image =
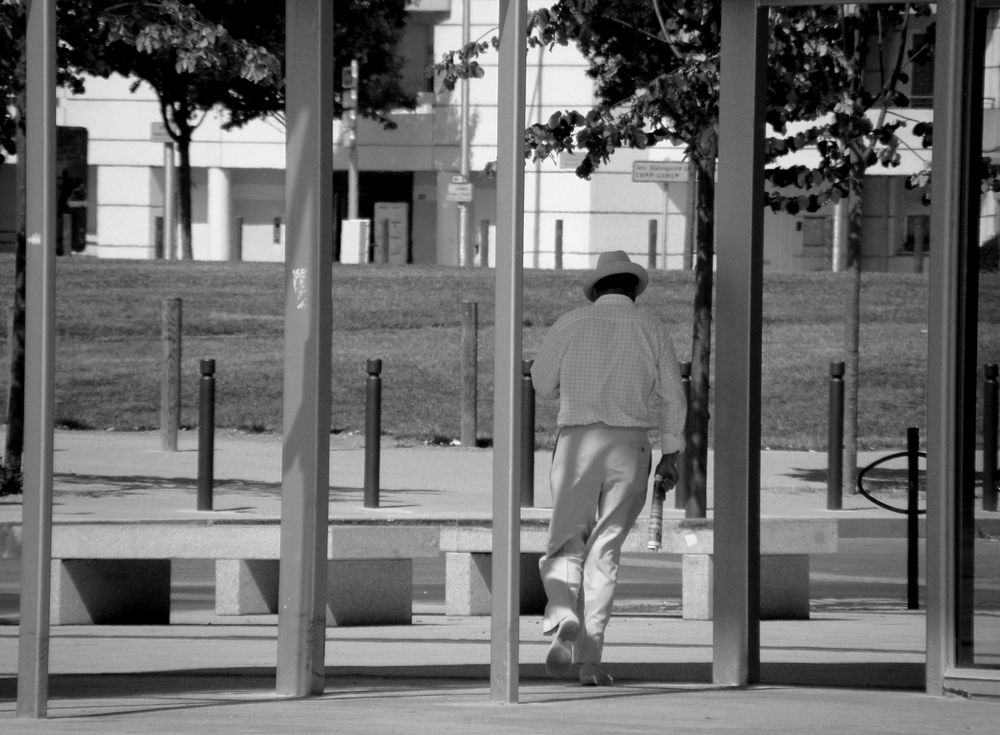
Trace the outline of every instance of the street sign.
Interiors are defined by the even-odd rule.
[[[446,200],[454,202],[470,202],[473,198],[473,184],[466,182],[455,182],[454,179],[463,177],[456,176],[451,183],[448,184],[448,188]]]
[[[633,182],[648,182],[661,183],[684,182],[688,181],[688,162],[657,161],[633,161],[632,178]]]
[[[152,122],[150,125],[150,140],[154,142],[168,143],[172,143],[173,141],[168,132],[164,123],[162,122]]]

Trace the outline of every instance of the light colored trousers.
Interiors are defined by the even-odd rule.
[[[578,663],[597,663],[601,661],[605,629],[609,621],[617,580],[621,548],[628,534],[644,507],[651,464],[651,451],[646,429],[611,427],[601,423],[582,426],[564,427],[560,430],[553,456],[550,477],[553,506],[546,551],[539,564],[542,580],[548,600],[543,627],[544,634],[552,634],[566,618],[575,616],[582,624],[574,648],[574,660]]]

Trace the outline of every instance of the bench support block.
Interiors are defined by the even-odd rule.
[[[473,615],[489,615],[491,611],[492,553],[446,552],[446,614],[462,616]],[[547,602],[538,566],[541,553],[520,553],[520,615],[542,615]]]
[[[395,624],[410,624],[412,620],[412,559],[376,559],[372,560],[332,560],[327,562],[327,623],[332,626],[345,626]],[[276,614],[278,607],[278,560],[217,560],[216,565],[216,615],[233,615]]]
[[[51,622],[55,625],[96,624],[132,624],[165,625],[170,623],[170,597],[171,563],[169,559],[124,559],[56,559],[52,567]]]
[[[809,579],[809,554],[765,554],[760,557],[761,588],[760,593],[760,619],[808,619],[810,602]],[[682,561],[682,602],[684,619],[709,620],[713,617],[712,600],[714,557],[707,554],[684,554]]]

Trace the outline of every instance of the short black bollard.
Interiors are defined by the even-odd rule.
[[[366,387],[365,459],[364,508],[378,508],[380,503],[380,452],[381,430],[381,374],[382,364],[381,359],[368,359],[366,367],[367,372]]]
[[[842,510],[844,433],[844,382],[845,362],[831,362],[830,367],[828,422],[827,510]]]
[[[998,510],[998,474],[997,470],[998,448],[998,364],[985,364],[984,369],[983,410],[983,436],[982,507],[984,511],[994,512]]]
[[[918,536],[919,532],[918,487],[919,429],[911,426],[907,431],[907,587],[908,609],[914,610],[919,609],[919,563]]]
[[[522,450],[520,499],[520,507],[534,507],[534,462],[535,440],[535,396],[531,376],[532,360],[522,360],[521,416],[522,420],[521,432]]]
[[[199,406],[198,463],[197,511],[213,510],[214,460],[215,388],[215,359],[202,359],[200,363]]]
[[[678,467],[678,480],[675,489],[675,509],[686,509],[689,484],[689,463],[686,452],[681,455]],[[683,390],[685,398],[689,403],[690,395],[691,371],[692,366],[690,362],[680,362],[680,370]],[[690,424],[685,422],[685,432]]]

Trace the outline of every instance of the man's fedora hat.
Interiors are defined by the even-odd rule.
[[[596,300],[595,286],[602,278],[617,274],[631,274],[637,277],[638,282],[636,292],[637,296],[644,291],[648,283],[648,274],[645,268],[631,261],[626,253],[621,250],[600,253],[595,270],[587,276],[583,284],[583,292],[586,298],[592,302]]]

